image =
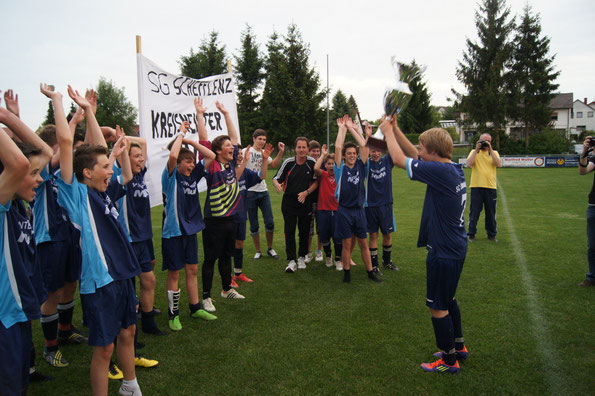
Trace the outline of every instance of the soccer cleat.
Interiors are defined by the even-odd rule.
[[[232,278],[234,277],[232,277],[230,285],[233,288],[238,288],[239,286],[235,280]]]
[[[341,271],[343,270],[343,266],[341,261],[335,261],[334,264],[335,264],[335,268],[337,271]]]
[[[29,373],[29,382],[45,382],[49,381],[54,380],[54,377],[42,374],[33,368],[35,371]]]
[[[286,273],[293,273],[296,271],[297,267],[296,262],[293,260],[291,260],[288,264],[285,270]]]
[[[215,312],[216,310],[215,306],[214,306],[211,298],[205,298],[207,299],[203,299],[203,306],[205,311],[210,312]]]
[[[135,356],[134,362],[136,367],[142,367],[149,368],[157,366],[159,363],[157,360],[149,359],[139,356]]]
[[[316,250],[315,255],[315,261],[320,262],[324,261],[323,260],[323,255],[321,250]]]
[[[331,257],[327,257],[326,260],[326,264],[325,262],[326,267],[331,268],[333,266],[333,262]]]
[[[87,337],[86,337],[80,333],[73,330],[67,335],[63,336],[59,336],[58,339],[59,344],[63,345],[66,344],[73,344],[78,345],[87,343],[88,341]]]
[[[234,275],[232,279],[238,281],[249,283],[255,282],[253,280],[249,278],[243,273],[242,273],[238,275]]]
[[[114,362],[110,360],[110,362],[108,370],[108,377],[109,379],[118,380],[123,379],[123,373],[117,366]]]
[[[378,283],[381,283],[382,281],[377,275],[375,271],[373,269],[372,272],[368,273],[368,279]]]
[[[455,351],[457,361],[463,361],[469,358],[469,352],[466,347],[466,346],[463,346],[463,349]],[[444,352],[440,351],[433,354],[434,357],[442,359],[441,358],[443,357],[443,353]]]
[[[577,285],[580,287],[586,287],[595,286],[595,280],[586,279],[584,280]]]
[[[468,241],[470,242],[474,242],[476,241],[475,236],[476,235],[468,234]]]
[[[373,267],[372,271],[374,271],[372,272],[378,276],[382,276],[383,274],[379,267]]]
[[[221,292],[221,296],[228,299],[245,299],[245,297],[233,289],[229,289],[231,290]]]
[[[174,319],[169,319],[168,323],[169,327],[172,331],[178,331],[182,330],[182,326],[180,322],[179,315],[176,315],[172,318]]]
[[[261,259],[262,255],[262,252],[258,251],[257,251],[254,256],[253,258],[254,260],[258,260]]]
[[[498,239],[494,236],[492,237],[488,237],[488,240],[492,241],[490,242],[498,243]]]
[[[299,257],[297,263],[297,268],[300,269],[305,269],[307,268],[306,263],[310,261],[306,261],[306,258],[302,257]],[[311,262],[311,257],[310,260]]]
[[[313,257],[311,253],[309,251],[304,258],[303,258],[305,262],[306,263],[310,263],[312,261]]]
[[[444,362],[442,358],[441,358],[436,361],[432,363],[423,363],[420,365],[423,370],[430,372],[449,373],[454,374],[459,372],[460,367],[457,360],[454,365],[448,365]]]
[[[267,254],[273,258],[275,259],[279,259],[279,256],[276,251],[272,248],[268,248],[267,250]]]
[[[209,321],[218,319],[216,318],[218,317],[212,314],[211,314],[204,309],[200,309],[196,311],[191,315],[194,318],[198,318]],[[204,306],[204,302],[203,300],[203,304]],[[213,305],[213,309],[214,311],[214,307]]]
[[[60,350],[48,351],[44,348],[43,356],[44,360],[46,360],[51,366],[59,368],[63,367],[67,367],[69,364],[64,358],[61,351]]]
[[[399,271],[399,268],[391,261],[387,263],[383,263],[383,264],[385,268],[390,270]]]
[[[167,333],[161,330],[156,326],[148,328],[142,328],[143,333],[148,334],[150,334],[158,336],[163,336],[167,335]]]
[[[122,384],[119,390],[119,394],[125,396],[142,396],[142,392],[138,386],[134,387],[126,384]]]

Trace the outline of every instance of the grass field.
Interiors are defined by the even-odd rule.
[[[458,375],[438,375],[421,371],[419,363],[433,360],[432,353],[436,351],[429,313],[425,305],[425,250],[415,248],[425,187],[421,183],[411,182],[401,170],[394,173],[396,232],[393,236],[393,257],[401,270],[385,274],[380,285],[367,280],[362,263],[352,270],[352,283],[344,286],[341,273],[313,261],[306,270],[285,275],[285,259],[252,261],[254,251],[251,241],[246,242],[244,268],[256,282],[239,286],[246,299],[242,302],[219,299],[220,279],[216,273],[213,292],[219,320],[207,322],[189,317],[186,295],[182,282],[181,319],[183,331],[160,338],[139,334],[139,339],[147,345],[140,353],[160,361],[158,368],[136,370],[144,395],[162,395],[393,394],[448,394],[589,395],[595,390],[594,329],[595,288],[577,288],[587,269],[585,213],[593,176],[580,177],[575,169],[501,169],[498,208],[499,244],[486,240],[481,216],[477,242],[470,244],[457,295],[463,316],[464,335],[471,354]],[[72,363],[65,369],[53,369],[40,359],[43,342],[38,321],[34,326],[38,370],[56,377],[52,383],[32,384],[29,395],[89,395],[88,367],[92,350],[85,346],[63,347],[64,356]],[[159,270],[155,304],[165,312],[156,319],[162,329],[167,329],[165,274]],[[279,195],[272,193],[276,224],[275,248],[285,257]],[[157,265],[160,270],[160,207],[153,212]],[[110,394],[116,394],[120,381],[110,381]],[[80,305],[76,305],[75,325],[80,326]],[[202,239],[199,235],[199,249],[202,262]]]

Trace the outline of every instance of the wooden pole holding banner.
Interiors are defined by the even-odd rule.
[[[233,72],[233,68],[231,59],[228,59],[227,62],[227,69],[228,73],[232,73]]]
[[[136,53],[138,54],[142,54],[141,40],[141,36],[140,35],[136,35]]]

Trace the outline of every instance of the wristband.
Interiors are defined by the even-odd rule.
[[[587,164],[588,165],[583,165],[579,160],[579,166],[585,168],[589,165]]]

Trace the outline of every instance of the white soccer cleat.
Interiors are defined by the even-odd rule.
[[[214,306],[211,298],[206,298],[208,299],[203,299],[203,309],[209,312],[215,312],[216,310],[215,306]]]
[[[337,271],[341,271],[343,270],[343,266],[341,261],[335,261],[335,268]]]
[[[313,257],[311,253],[309,251],[304,258],[303,258],[305,262],[306,263],[310,263],[312,261]],[[299,261],[299,258],[298,259]]]
[[[299,269],[306,269],[307,267],[305,263],[310,261],[306,261],[305,258],[301,257],[298,258],[297,267]]]
[[[326,260],[326,267],[331,268],[333,266],[333,262],[331,257],[327,257]]]
[[[321,250],[316,250],[315,255],[315,261],[320,262],[324,261],[323,260],[323,255]]]
[[[288,264],[285,270],[286,273],[293,273],[296,271],[297,267],[296,262],[293,260],[291,260]]]
[[[232,288],[226,292],[224,291],[221,292],[221,296],[228,299],[245,299],[245,297]]]

